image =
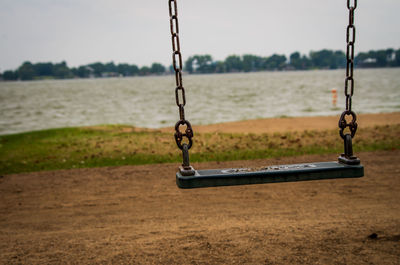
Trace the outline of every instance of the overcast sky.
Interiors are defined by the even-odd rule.
[[[167,65],[171,63],[171,44],[169,28],[168,0],[0,0],[0,71],[17,68],[23,61],[40,62],[58,62],[65,60],[69,66],[78,66],[98,61],[119,63],[124,62],[141,66],[157,62]],[[312,50],[319,50],[324,48],[345,50],[345,29],[348,22],[348,11],[346,7],[346,0],[278,0],[178,0],[181,46],[184,59],[195,54],[211,54],[215,60],[223,60],[227,56],[233,54],[241,55],[248,53],[263,56],[268,56],[276,53],[288,55],[295,50],[307,55]],[[400,48],[400,0],[359,0],[355,21],[357,29],[356,52],[387,48]]]

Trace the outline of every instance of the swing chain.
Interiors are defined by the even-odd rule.
[[[356,134],[357,128],[357,118],[356,114],[352,110],[352,97],[354,93],[354,80],[353,76],[354,64],[354,47],[356,35],[356,29],[354,25],[354,12],[357,6],[357,0],[347,0],[347,7],[349,10],[349,24],[346,31],[346,39],[347,45],[346,54],[347,60],[346,67],[346,71],[345,86],[344,93],[346,97],[346,109],[341,115],[339,122],[339,126],[340,130],[339,133],[341,137],[344,141],[344,153],[339,156],[338,160],[342,163],[349,165],[356,165],[360,164],[360,160],[355,156],[353,155],[352,140]],[[349,123],[346,119],[346,115],[351,117],[351,121]],[[344,131],[348,127],[351,133],[344,133]]]
[[[351,133],[351,137],[354,137],[357,129],[357,125],[356,120],[357,119],[356,114],[352,110],[352,97],[354,93],[354,80],[353,76],[354,64],[354,47],[356,35],[356,29],[354,23],[354,12],[357,6],[357,0],[347,0],[347,7],[349,10],[349,24],[346,31],[346,40],[347,44],[346,55],[347,59],[346,66],[346,71],[345,86],[344,93],[346,97],[346,110],[342,114],[339,121],[340,135],[344,140],[345,138],[344,130],[349,127]],[[345,120],[346,116],[351,116],[353,121],[349,122]]]
[[[185,136],[188,140],[187,149],[191,149],[192,145],[193,130],[190,123],[190,122],[185,119],[185,115],[184,106],[186,105],[185,88],[183,87],[182,76],[183,65],[182,56],[180,49],[179,28],[178,17],[177,4],[177,0],[169,0],[170,27],[172,39],[172,47],[173,51],[172,55],[173,67],[175,74],[176,83],[175,94],[176,103],[179,108],[179,114],[180,120],[176,123],[175,128],[175,137],[176,143],[179,149],[183,150],[185,144],[181,144]],[[184,133],[180,131],[180,126],[187,126]]]

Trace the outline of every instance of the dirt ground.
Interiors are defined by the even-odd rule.
[[[303,117],[273,118],[253,120],[249,120],[237,122],[231,122],[207,125],[193,126],[194,131],[197,133],[212,133],[216,132],[223,133],[253,133],[257,134],[262,133],[288,132],[309,130],[324,130],[337,129],[339,117],[337,116],[320,116],[318,117]],[[357,114],[357,122],[360,127],[369,127],[379,125],[396,124],[400,124],[400,112],[393,113],[363,114]],[[172,128],[164,128],[160,131],[167,132],[171,132],[175,130]]]
[[[348,179],[211,188],[192,190],[179,190],[175,184],[176,164],[53,171],[3,176],[0,180],[0,264],[400,264],[400,150],[358,154],[365,167],[365,177],[358,179]],[[302,162],[336,160],[335,155],[325,155],[278,159],[194,164],[198,168],[218,168],[256,166]]]

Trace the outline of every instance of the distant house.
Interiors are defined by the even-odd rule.
[[[393,52],[392,53],[387,55],[387,60],[388,62],[392,62],[396,60],[396,54],[397,53]]]
[[[95,78],[95,76],[94,72],[95,72],[93,68],[89,66],[85,66],[85,69],[90,72],[89,73],[88,77],[91,78]]]
[[[115,72],[104,72],[100,75],[105,78],[112,77],[119,77],[120,75],[119,73]]]
[[[362,64],[374,64],[378,61],[377,60],[376,58],[368,58],[364,60],[363,59]]]

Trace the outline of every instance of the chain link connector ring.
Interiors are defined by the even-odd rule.
[[[346,139],[345,138],[344,130],[347,128],[345,127],[349,127],[351,133],[350,135],[353,139],[354,137],[358,126],[356,121],[357,119],[355,112],[348,110],[347,110],[342,113],[340,118],[339,121],[339,126],[340,130],[339,132],[342,139]],[[345,118],[347,117],[345,116],[352,116],[352,121],[349,123],[348,124]]]
[[[186,137],[187,138],[189,142],[187,145],[188,149],[189,149],[192,147],[193,143],[192,139],[193,135],[193,131],[190,123],[186,120],[180,120],[176,123],[175,128],[175,138],[177,145],[179,149],[183,150],[183,145],[185,144],[182,144],[183,138]],[[179,129],[180,126],[184,126],[182,125],[186,125],[186,128],[185,133],[182,133]]]

